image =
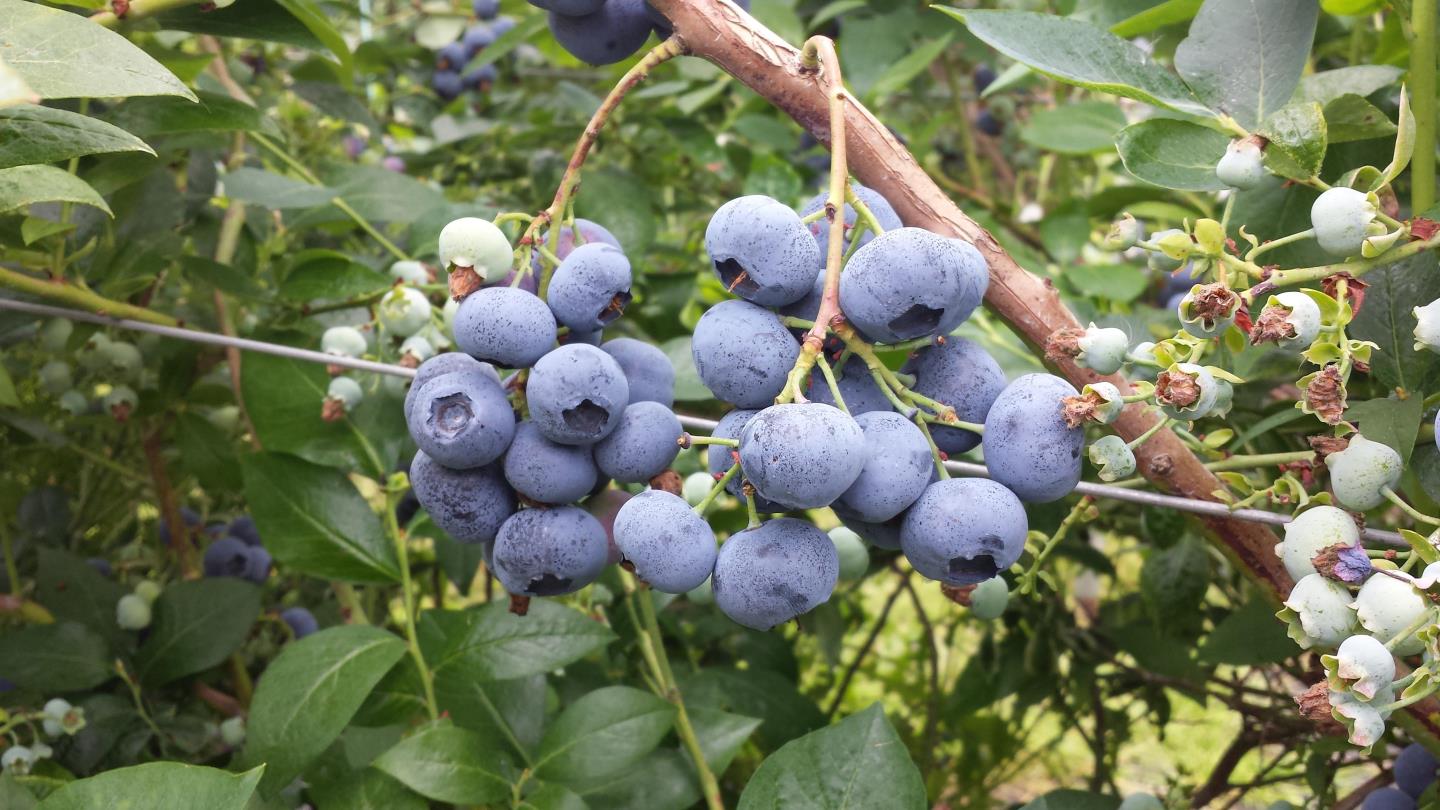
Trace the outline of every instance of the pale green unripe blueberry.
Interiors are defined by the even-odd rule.
[[[48,321],[41,327],[38,333],[39,343],[44,350],[53,354],[64,352],[74,329],[73,321],[62,318],[56,318]]]
[[[101,347],[100,352],[106,363],[104,371],[116,379],[127,382],[135,380],[143,366],[143,359],[138,347],[128,342],[114,341]]]
[[[413,357],[417,364],[434,356],[435,348],[428,339],[419,335],[415,335],[408,338],[401,344],[400,351],[402,357],[407,356]]]
[[[222,431],[232,433],[239,427],[239,410],[237,405],[226,405],[211,409],[206,415],[211,424]]]
[[[39,371],[38,376],[42,388],[53,395],[58,396],[73,387],[73,373],[69,364],[59,360],[53,360],[44,364]]]
[[[1101,374],[1110,374],[1116,372],[1124,363],[1129,344],[1128,335],[1120,328],[1101,328],[1091,323],[1077,342],[1080,352],[1075,359],[1079,365],[1090,368]]]
[[[836,548],[839,558],[839,579],[844,580],[856,580],[861,578],[869,568],[869,553],[864,543],[857,533],[845,526],[837,526],[827,533]]]
[[[1113,222],[1108,232],[1101,242],[1102,247],[1111,251],[1124,251],[1134,247],[1137,242],[1144,238],[1144,226],[1130,214],[1126,213],[1119,219]]]
[[[1424,349],[1440,354],[1440,298],[1422,307],[1418,306],[1411,310],[1417,322],[1413,332],[1415,340],[1414,348],[1418,351]]]
[[[413,287],[399,286],[383,298],[377,308],[378,319],[381,326],[390,333],[404,337],[408,337],[417,333],[429,323],[431,312],[431,304],[423,292]]]
[[[134,409],[138,404],[138,394],[128,386],[122,385],[116,385],[102,400],[102,406],[108,412],[114,412],[116,408],[125,408]]]
[[[1132,347],[1129,353],[1129,360],[1132,362],[1153,363],[1157,362],[1154,353],[1156,345],[1153,341],[1144,341]]]
[[[1356,614],[1351,606],[1352,596],[1347,588],[1318,574],[1312,574],[1302,578],[1296,583],[1278,616],[1287,623],[1290,637],[1303,648],[1319,647],[1334,648],[1356,630]]]
[[[228,718],[219,724],[219,735],[226,745],[232,748],[238,748],[244,743],[246,736],[246,726],[243,717],[236,716]]]
[[[358,329],[348,326],[336,326],[326,330],[321,339],[321,349],[324,353],[341,357],[358,358],[364,354],[367,348],[367,343],[364,336]]]
[[[1114,384],[1103,381],[1086,385],[1082,390],[1082,396],[1093,395],[1100,400],[1095,408],[1093,419],[1100,424],[1111,424],[1118,418],[1125,406],[1122,394]]]
[[[1219,378],[1215,378],[1216,394],[1215,400],[1207,416],[1214,418],[1222,418],[1228,415],[1233,406],[1234,390],[1233,386],[1229,381]]]
[[[1164,810],[1164,806],[1158,798],[1151,794],[1141,793],[1127,795],[1117,810]]]
[[[1326,456],[1325,462],[1330,471],[1331,487],[1337,502],[1351,510],[1364,511],[1374,508],[1386,500],[1381,490],[1396,486],[1403,472],[1403,463],[1398,452],[1386,445],[1369,440],[1358,433],[1350,438],[1346,449]]]
[[[29,774],[37,757],[30,748],[22,745],[12,745],[0,753],[0,770],[15,776],[24,776]]]
[[[1382,738],[1385,730],[1386,714],[1382,714],[1377,707],[1394,701],[1394,690],[1387,688],[1378,693],[1372,701],[1363,701],[1354,693],[1332,690],[1329,694],[1329,699],[1332,709],[1332,714],[1345,725],[1349,743],[1367,749]]]
[[[1128,477],[1134,473],[1136,468],[1136,459],[1124,439],[1114,434],[1110,434],[1100,438],[1088,447],[1088,456],[1092,464],[1096,466],[1100,479],[1109,482]]]
[[[1203,417],[1212,411],[1218,396],[1218,386],[1214,377],[1208,369],[1193,363],[1178,363],[1168,373],[1181,372],[1195,382],[1199,389],[1199,397],[1187,407],[1161,403],[1162,410],[1173,418],[1185,420],[1195,420]]]
[[[151,604],[140,595],[132,593],[124,595],[118,600],[116,608],[116,617],[118,626],[125,630],[132,631],[137,631],[148,627],[152,620],[152,611]]]
[[[59,407],[69,414],[77,416],[89,411],[89,401],[83,393],[74,389],[62,393],[58,400]]]
[[[389,268],[390,275],[404,284],[413,285],[421,285],[430,283],[429,273],[421,262],[412,260],[395,261]]]
[[[331,379],[327,392],[327,399],[339,401],[348,413],[363,400],[363,390],[357,381],[347,377],[336,377]]]
[[[445,329],[440,328],[432,321],[414,336],[425,339],[437,352],[448,350],[452,344],[452,340]]]
[[[1361,625],[1376,638],[1386,643],[1421,619],[1429,609],[1429,604],[1422,594],[1408,582],[1377,572],[1368,578],[1354,599],[1353,607]],[[1393,649],[1397,655],[1411,655],[1420,652],[1424,643],[1412,635]]]
[[[1197,313],[1195,305],[1196,297],[1208,285],[1195,285],[1182,298],[1177,307],[1177,313],[1183,327],[1191,335],[1202,338],[1214,337],[1223,333],[1234,323],[1235,313],[1239,308],[1241,300],[1238,296],[1232,296],[1232,302],[1227,313],[1212,320]]]
[[[440,232],[438,243],[438,254],[442,264],[465,268],[473,268],[483,281],[497,281],[510,271],[513,263],[513,249],[503,232],[488,220],[470,217],[453,220]]]
[[[409,383],[409,379],[393,375],[383,375],[381,382],[381,390],[387,395],[396,398],[404,399]]]
[[[1371,235],[1369,228],[1379,211],[1370,196],[1357,190],[1345,187],[1333,187],[1323,192],[1312,205],[1311,220],[1317,242],[1323,250],[1338,256],[1350,256],[1360,253],[1364,240]]]
[[[713,590],[712,580],[708,578],[700,585],[686,593],[687,600],[696,605],[713,605],[715,601]]]
[[[85,727],[85,718],[83,709],[75,707],[69,702],[62,698],[52,698],[43,705],[42,710],[44,715],[43,726],[45,733],[51,737],[57,737],[63,735],[72,735],[77,733]]]
[[[1348,638],[1341,644],[1334,656],[1321,656],[1330,680],[1330,688],[1353,691],[1367,700],[1373,699],[1380,690],[1392,684],[1396,674],[1395,658],[1380,640],[1368,635],[1356,635]]]
[[[135,594],[143,599],[149,604],[153,604],[158,598],[162,591],[160,584],[152,580],[146,579],[137,583],[133,590]]]
[[[1173,258],[1162,252],[1152,251],[1148,258],[1148,265],[1153,271],[1167,273],[1172,272],[1180,268],[1184,262],[1184,258]],[[1180,229],[1166,229],[1153,234],[1150,242],[1157,244],[1164,240],[1179,236],[1189,237]]]
[[[1008,605],[1010,594],[1008,584],[1003,577],[996,576],[977,584],[970,595],[970,611],[975,617],[986,621],[1000,618]]]
[[[77,352],[76,357],[81,367],[87,371],[96,372],[102,371],[108,365],[108,360],[103,351],[111,342],[108,336],[101,332],[96,332],[85,342]]]
[[[1216,167],[1216,175],[1222,182],[1231,187],[1240,190],[1252,189],[1264,179],[1265,173],[1262,150],[1257,142],[1250,138],[1232,140]]]
[[[53,749],[46,743],[40,740],[35,740],[31,743],[30,747],[37,760],[42,759],[53,757]]]
[[[682,486],[682,494],[685,500],[692,506],[696,506],[707,496],[716,483],[716,479],[707,473],[701,472],[689,474],[684,480]]]
[[[1348,513],[1334,506],[1322,505],[1303,512],[1283,527],[1284,539],[1274,547],[1292,579],[1298,580],[1308,575],[1318,573],[1312,562],[1314,556],[1324,549],[1337,545],[1353,546],[1359,542],[1359,532],[1354,521]]]
[[[1285,320],[1296,331],[1293,336],[1280,339],[1277,344],[1294,352],[1301,352],[1307,349],[1319,334],[1322,324],[1322,316],[1318,304],[1307,294],[1295,290],[1278,294],[1271,299],[1270,306],[1280,306],[1288,309],[1289,313]]]

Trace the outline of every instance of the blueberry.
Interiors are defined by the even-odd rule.
[[[729,411],[719,421],[715,429],[711,433],[712,437],[738,440],[746,425],[760,410],[740,410]],[[727,472],[734,463],[734,451],[730,446],[712,445],[706,448],[707,468],[714,481]],[[757,510],[761,512],[775,512],[784,511],[784,507],[769,501],[762,496],[756,495]],[[743,498],[742,484],[744,479],[738,474],[727,483],[726,492],[737,498]]]
[[[558,444],[543,436],[533,422],[526,421],[517,426],[512,444],[504,459],[505,478],[518,493],[534,501],[547,504],[565,504],[583,499],[594,487],[599,478],[590,447]]]
[[[548,439],[564,444],[593,444],[611,433],[619,423],[628,401],[628,384],[619,366],[611,356],[595,347],[583,344],[572,344],[557,348],[540,359],[533,368],[525,389],[532,420]]]
[[[1334,506],[1323,505],[1310,508],[1296,517],[1283,527],[1284,540],[1276,546],[1276,550],[1291,577],[1296,580],[1317,572],[1312,560],[1321,551],[1335,545],[1355,546],[1360,540],[1359,532],[1354,521],[1348,513]]]
[[[657,590],[679,595],[697,587],[709,577],[715,565],[717,550],[715,536],[706,522],[691,509],[684,499],[665,491],[651,489],[641,493],[624,504],[616,516],[614,525],[615,541],[624,559],[632,564],[636,575]]]
[[[142,630],[150,625],[152,618],[152,606],[138,595],[132,593],[123,595],[117,602],[116,609],[116,623],[122,630],[133,631]]]
[[[566,506],[553,508],[523,510],[510,517],[499,530],[493,553],[495,574],[509,593],[530,596],[557,596],[578,590],[596,579],[606,565],[608,548],[604,529],[596,519],[582,509]]]
[[[109,561],[103,558],[97,557],[87,558],[86,563],[102,576],[109,577],[113,575],[113,569]]]
[[[455,316],[453,329],[457,347],[474,358],[505,368],[525,368],[534,364],[556,344],[556,322],[548,306],[536,296],[523,290],[507,287],[489,287],[472,293],[462,301]]]
[[[778,518],[732,535],[721,548],[716,560],[712,583],[716,603],[727,616],[737,623],[758,630],[767,630],[802,615],[828,600],[838,580],[839,562],[836,548],[827,535],[809,523],[791,518]]]
[[[816,275],[808,292],[801,298],[779,308],[780,314],[786,316],[813,322],[817,319],[820,305],[822,301],[826,274],[825,268],[821,268]],[[797,330],[801,335],[806,330]]]
[[[545,10],[568,16],[582,16],[594,13],[599,10],[605,5],[607,0],[528,0],[532,6]]]
[[[888,550],[899,550],[901,546],[901,532],[905,513],[882,523],[868,523],[842,513],[843,509],[836,509],[836,514],[840,516],[843,524],[852,530],[866,542],[877,548]]]
[[[974,121],[976,128],[984,134],[993,137],[997,137],[1002,134],[1004,127],[1003,122],[995,116],[993,112],[988,109],[984,109],[979,112]]]
[[[246,735],[245,721],[243,716],[233,716],[219,723],[218,732],[223,743],[231,748],[237,748],[243,745]]]
[[[993,68],[988,65],[981,64],[976,67],[972,75],[972,79],[976,94],[983,94],[990,84],[994,82],[997,76]]]
[[[433,357],[421,363],[416,372],[405,397],[404,412],[408,415],[416,393],[420,387],[431,380],[444,375],[456,372],[473,371],[479,372],[499,383],[501,379],[493,366],[476,360],[469,355],[462,352],[447,352]]]
[[[595,463],[604,474],[617,481],[625,483],[640,483],[645,482],[665,471],[675,459],[679,451],[678,441],[682,433],[681,423],[669,408],[656,402],[637,402],[626,407],[617,426],[610,434],[594,446]]]
[[[614,525],[619,509],[633,497],[630,493],[618,489],[608,488],[608,481],[595,489],[584,504],[584,508],[599,522],[606,532],[608,547],[607,565],[620,563],[621,555],[614,541]]]
[[[856,184],[853,188],[854,192],[871,212],[886,232],[904,227],[902,221],[889,203],[882,195],[870,188]],[[819,253],[818,263],[822,268],[825,263],[828,249],[829,219],[821,218],[808,226],[815,239]],[[823,192],[811,198],[798,213],[803,218],[823,210],[828,200],[828,192]],[[844,207],[844,224],[846,232],[844,247],[847,251],[850,246],[850,232],[855,226],[859,214],[848,202]],[[860,241],[862,245],[869,243],[876,234],[868,229]]]
[[[268,578],[273,562],[272,557],[268,551],[262,547],[256,546],[247,547],[248,551],[248,563],[243,578],[258,584],[263,584]]]
[[[491,23],[491,28],[497,39],[515,28],[516,23],[515,20],[509,17],[497,17]]]
[[[202,519],[199,513],[188,507],[183,506],[178,509],[185,528],[192,531],[200,526]],[[162,518],[159,523],[158,530],[158,536],[162,544],[168,546],[171,542],[170,524]]]
[[[590,332],[579,332],[571,330],[561,334],[558,338],[560,345],[568,345],[574,343],[582,344],[599,347],[603,337],[603,330],[597,330]]]
[[[886,232],[855,251],[840,280],[840,305],[847,318],[865,334],[883,343],[896,343],[935,334],[948,334],[965,321],[980,303],[988,285],[988,269],[985,260],[973,246],[959,240],[949,239],[918,228],[902,228]]]
[[[1374,222],[1378,212],[1376,205],[1366,193],[1348,187],[1334,187],[1323,192],[1312,205],[1311,218],[1317,243],[1327,252],[1339,256],[1348,256],[1360,253],[1364,241],[1369,235],[1369,226]]]
[[[674,368],[665,353],[653,345],[632,338],[620,337],[605,342],[599,347],[614,358],[622,370],[628,382],[631,403],[646,401],[657,402],[668,407],[673,406],[675,374]]]
[[[557,321],[573,330],[590,331],[602,329],[620,317],[631,298],[630,288],[632,279],[630,263],[621,250],[602,242],[592,242],[577,247],[559,265],[552,276],[547,299]]]
[[[892,411],[892,405],[862,359],[852,354],[842,366],[833,370],[837,384],[847,410],[854,416],[872,412]],[[806,395],[812,401],[835,406],[834,395],[822,372],[817,368],[812,370]]]
[[[508,238],[500,228],[490,221],[476,217],[461,217],[446,224],[437,238],[437,253],[441,262],[447,267],[471,268],[482,281],[495,281],[514,269],[513,250]]]
[[[1362,434],[1353,434],[1344,450],[1326,455],[1325,462],[1330,471],[1331,487],[1337,502],[1348,509],[1363,511],[1377,507],[1386,500],[1382,489],[1396,487],[1403,472],[1403,462],[1399,453],[1387,445],[1367,439]]]
[[[1024,501],[1038,503],[1054,501],[1072,492],[1080,479],[1084,438],[1084,429],[1068,427],[1062,414],[1062,399],[1078,394],[1067,381],[1049,374],[1030,374],[1018,378],[1007,386],[995,400],[985,418],[983,442],[985,461],[994,480],[1009,488]]]
[[[573,228],[570,224],[562,226],[558,235],[554,252],[557,258],[563,262],[577,246],[594,243],[608,244],[623,252],[623,247],[617,237],[606,228],[595,222],[582,218],[575,218]],[[542,266],[541,256],[537,252],[532,255],[531,265],[533,272],[527,281],[536,277],[541,272]],[[507,277],[501,284],[508,284],[512,277]],[[576,230],[579,234],[578,245],[576,238]]]
[[[261,539],[252,517],[248,515],[240,515],[232,520],[226,529],[230,536],[238,538],[252,546],[258,546],[262,544]]]
[[[452,70],[437,70],[432,74],[431,87],[442,100],[449,101],[459,97],[464,88],[463,80],[460,74]]]
[[[467,89],[472,90],[483,89],[483,86],[492,84],[499,78],[498,70],[494,64],[486,64],[467,72],[462,75],[462,85]]]
[[[800,300],[809,292],[815,280],[815,269],[820,263],[819,251],[807,227],[792,209],[766,195],[750,195],[731,200],[716,211],[706,228],[705,245],[715,271],[727,290],[749,301],[766,306],[780,306]]]
[[[863,431],[866,458],[859,476],[849,488],[840,495],[839,502],[848,512],[869,523],[880,523],[895,517],[916,501],[926,489],[934,465],[929,446],[918,427],[900,415],[892,412],[872,412],[858,415],[853,419]]]
[[[421,452],[415,455],[410,467],[410,481],[416,495],[434,524],[460,543],[480,543],[492,541],[501,524],[516,510],[516,499],[498,464],[467,470],[453,470],[443,467]]]
[[[1361,806],[1361,810],[1415,810],[1416,804],[1414,799],[1401,790],[1394,787],[1385,787],[1371,792],[1366,796]]]
[[[490,27],[482,24],[477,24],[467,29],[460,40],[466,60],[452,69],[461,69],[476,54],[495,41],[496,36]]]
[[[472,0],[472,11],[477,18],[483,20],[492,20],[498,15],[500,6],[500,0]]]
[[[1232,140],[1216,167],[1216,176],[1226,185],[1238,190],[1247,190],[1256,187],[1265,177],[1262,149],[1254,138]]]
[[[955,586],[977,584],[1014,565],[1023,552],[1028,530],[1027,515],[1019,498],[1003,485],[986,479],[947,479],[931,484],[906,514],[901,531],[902,550],[915,569],[925,576]]]
[[[854,581],[862,578],[868,569],[869,563],[869,552],[858,534],[852,530],[842,525],[828,530],[827,535],[836,547],[839,564],[839,576],[841,580]]]
[[[301,639],[315,632],[319,629],[317,620],[309,610],[303,607],[295,606],[281,612],[280,617],[292,630],[296,639]]]
[[[1367,579],[1356,595],[1351,606],[1361,626],[1380,641],[1390,646],[1398,657],[1418,654],[1423,648],[1423,642],[1412,634],[1402,640],[1396,638],[1427,614],[1431,604],[1411,583],[1381,574],[1374,574]]]
[[[42,388],[53,395],[58,396],[73,387],[74,381],[73,373],[69,364],[60,360],[53,360],[44,364],[41,368],[38,375]]]
[[[705,312],[696,325],[692,341],[692,356],[701,380],[717,398],[743,408],[758,408],[771,403],[781,391],[800,351],[800,344],[772,312],[749,302],[730,300],[719,303]]]
[[[644,0],[607,0],[599,8],[591,13],[580,12],[574,16],[556,9],[551,11],[548,21],[551,32],[562,47],[578,59],[594,66],[613,64],[627,58],[643,47],[651,32],[651,24],[645,12]],[[580,3],[566,3],[561,0],[551,0],[552,5],[584,5]]]
[[[515,420],[513,409],[501,385],[481,372],[465,372],[444,375],[425,383],[416,393],[408,414],[409,431],[417,446],[437,463],[457,469],[465,469],[487,465],[502,456],[514,436]]]
[[[361,356],[366,352],[368,345],[364,335],[356,328],[349,326],[337,326],[329,328],[323,333],[321,341],[321,349],[324,353],[340,357],[357,358]]]
[[[739,441],[740,464],[746,479],[768,500],[795,509],[817,508],[831,504],[856,481],[866,460],[867,450],[864,433],[853,418],[832,406],[811,403],[775,405],[760,412],[746,424]]]
[[[988,621],[998,618],[1003,614],[1009,602],[1010,594],[1008,583],[1001,577],[997,576],[979,583],[971,593],[971,613],[977,618]]]
[[[1413,798],[1418,798],[1437,778],[1437,769],[1440,769],[1440,763],[1423,745],[1413,743],[1404,748],[1395,758],[1392,769],[1396,786]]]
[[[436,64],[436,72],[457,72],[463,68],[468,60],[469,56],[465,47],[460,41],[443,46],[437,53]]]
[[[204,554],[203,563],[205,575],[212,577],[244,577],[250,565],[249,547],[241,539],[230,537],[223,537],[207,547]]]
[[[916,376],[914,391],[954,408],[959,419],[966,422],[983,423],[993,403],[1006,386],[1004,373],[996,361],[978,344],[964,338],[948,337],[944,345],[927,347],[917,351],[902,365],[902,371]],[[967,452],[980,443],[980,436],[970,431],[938,424],[929,426],[932,437],[942,451],[951,454]]]

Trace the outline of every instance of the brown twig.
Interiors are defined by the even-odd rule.
[[[164,463],[162,437],[165,425],[161,423],[146,435],[142,442],[142,446],[152,478],[162,517],[169,530],[171,551],[179,563],[181,569],[186,578],[194,578],[198,572],[195,566],[195,551],[190,530],[180,513],[172,486]]]
[[[867,654],[874,645],[885,626],[892,608],[905,589],[909,576],[909,572],[899,572],[901,580],[886,600],[869,633],[843,674],[835,693],[826,711],[827,718],[832,718],[838,710],[850,683]]]

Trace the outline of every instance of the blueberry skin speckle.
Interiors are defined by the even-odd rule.
[[[623,557],[634,566],[636,575],[657,590],[667,593],[680,594],[697,587],[711,575],[717,556],[716,539],[708,524],[680,497],[661,490],[646,490],[628,501],[621,507],[614,520],[614,537]]]
[[[433,523],[460,543],[481,543],[493,540],[499,528],[516,509],[516,499],[498,464],[466,470],[452,470],[439,465],[421,451],[413,459],[410,471],[410,480],[415,493]]]
[[[857,250],[846,267],[840,282],[840,307],[848,319],[865,334],[882,343],[896,343],[930,335],[947,334],[963,323],[980,303],[988,284],[988,267],[974,246],[920,229],[907,227],[885,232]]]
[[[644,0],[607,0],[597,9],[590,13],[581,12],[573,16],[558,9],[560,5],[583,7],[581,3],[565,3],[561,0],[553,0],[557,9],[551,11],[548,21],[551,32],[562,47],[577,58],[591,65],[598,66],[611,64],[624,60],[640,49],[649,37],[652,27],[645,11]]]
[[[926,347],[915,352],[902,367],[902,371],[916,376],[914,390],[923,395],[952,406],[960,420],[973,423],[983,423],[993,403],[1006,386],[1005,374],[997,362],[978,344],[963,338],[947,337],[944,345]],[[930,426],[931,435],[940,449],[948,454],[965,453],[980,444],[980,436],[970,431],[936,424]]]
[[[470,371],[443,375],[424,384],[416,394],[408,415],[409,432],[420,450],[442,465],[457,469],[465,469],[487,465],[503,455],[515,434],[515,419],[512,407],[501,385],[482,372]]]
[[[902,221],[891,205],[881,194],[867,187],[856,184],[852,186],[856,195],[870,210],[882,228],[887,232],[903,227]],[[828,245],[830,222],[822,217],[808,226],[815,239],[819,252],[819,266],[824,266]],[[828,191],[813,196],[799,212],[802,218],[823,210],[828,200]],[[857,221],[858,213],[848,202],[844,207],[844,224],[846,232],[843,244],[845,251],[850,247],[851,232]],[[861,245],[868,244],[875,236],[874,232],[867,229],[861,240]]]
[[[630,290],[632,279],[630,262],[620,250],[602,242],[591,242],[575,248],[554,271],[546,299],[558,322],[578,332],[592,332],[602,329],[620,317],[631,298]]]
[[[668,407],[673,406],[675,375],[674,367],[663,351],[648,343],[631,338],[621,337],[604,342],[599,347],[614,358],[621,368],[628,382],[631,402],[652,401]]]
[[[297,606],[289,608],[281,612],[280,617],[292,630],[297,640],[305,637],[319,630],[318,622],[310,611],[306,608]]]
[[[711,433],[711,437],[738,440],[746,424],[761,411],[755,410],[736,409],[725,414]],[[710,445],[705,448],[708,473],[717,480],[734,465],[733,448],[722,445]],[[743,470],[726,484],[725,491],[734,497],[743,499]],[[757,511],[764,513],[785,511],[785,507],[774,503],[757,494],[756,499]]]
[[[934,465],[929,446],[918,427],[897,413],[871,412],[856,416],[855,421],[863,431],[866,458],[858,479],[838,498],[841,504],[864,523],[882,523],[895,517],[917,500],[927,487]]]
[[[679,420],[666,406],[653,402],[640,402],[629,405],[625,410],[616,429],[594,446],[595,463],[606,476],[623,483],[640,483],[648,481],[668,468],[680,451],[678,441],[683,431]]]
[[[716,560],[712,583],[716,603],[727,616],[737,623],[758,630],[767,630],[808,612],[829,599],[838,580],[839,560],[835,546],[825,534],[808,522],[789,518],[779,518],[733,535],[722,546]]]
[[[800,344],[772,312],[749,302],[730,300],[720,303],[706,311],[697,323],[692,340],[692,356],[701,380],[717,398],[743,408],[759,408],[771,404],[783,388],[788,374],[800,352]]]
[[[854,483],[865,463],[866,451],[863,431],[853,418],[831,406],[817,403],[776,405],[762,411],[747,423],[739,439],[739,452],[742,471],[758,492],[770,501],[795,509],[816,508],[829,505]]]
[[[554,316],[543,300],[523,290],[506,287],[488,287],[472,293],[462,301],[455,316],[453,328],[457,347],[476,359],[504,368],[529,368],[555,345],[557,328]]]
[[[948,479],[931,484],[906,514],[901,531],[902,550],[915,569],[928,578],[956,586],[978,584],[1014,564],[1023,552],[1029,524],[1024,507],[1017,496],[1001,484],[984,479]]]
[[[781,306],[802,299],[814,284],[814,271],[821,261],[813,237],[798,215],[787,206],[767,196],[751,195],[731,200],[715,212],[706,229],[705,245],[715,271],[726,288],[742,298],[764,306]]]
[[[1044,503],[1059,499],[1072,492],[1080,480],[1084,439],[1084,428],[1069,428],[1061,413],[1063,398],[1078,395],[1073,386],[1061,378],[1047,374],[1028,374],[1010,383],[994,401],[984,423],[985,431],[982,443],[987,466],[993,479],[1007,487],[1025,502]]]
[[[595,518],[580,508],[566,506],[562,507],[522,510],[507,520],[498,533],[493,552],[494,572],[509,593],[529,596],[555,596],[578,590],[596,579],[606,564],[608,550],[605,530]]]
[[[516,428],[515,437],[504,459],[505,478],[520,495],[541,503],[558,505],[577,501],[586,496],[594,487],[598,479],[598,473],[589,446],[560,445],[544,437],[532,422],[523,422]]]
[[[611,356],[596,347],[585,344],[568,344],[548,353],[535,364],[527,384],[526,393],[532,420],[546,438],[562,444],[592,444],[607,436],[616,428],[629,401],[628,383],[620,367]]]

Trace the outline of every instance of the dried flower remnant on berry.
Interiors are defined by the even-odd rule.
[[[1295,327],[1289,320],[1289,311],[1284,307],[1272,305],[1264,308],[1256,320],[1249,333],[1249,340],[1252,345],[1259,345],[1263,343],[1277,343],[1294,337],[1297,333]]]
[[[1184,408],[1194,404],[1201,398],[1201,388],[1198,382],[1191,376],[1180,371],[1164,371],[1156,377],[1156,399],[1163,404],[1170,405],[1177,408]]]
[[[1318,573],[1330,579],[1345,583],[1356,584],[1364,581],[1374,571],[1363,544],[1352,545],[1337,544],[1323,549],[1312,558],[1312,562]]]
[[[1046,339],[1045,348],[1046,359],[1055,362],[1073,359],[1082,352],[1078,341],[1086,335],[1086,329],[1078,327],[1068,327],[1056,330]]]
[[[1307,407],[1325,423],[1333,425],[1338,424],[1342,419],[1346,403],[1346,392],[1343,379],[1337,366],[1330,365],[1317,374],[1310,382],[1305,391],[1305,400]]]
[[[1208,327],[1229,320],[1234,316],[1241,301],[1238,295],[1223,284],[1216,284],[1199,285],[1193,290],[1190,311],[1192,317],[1201,321]]]

